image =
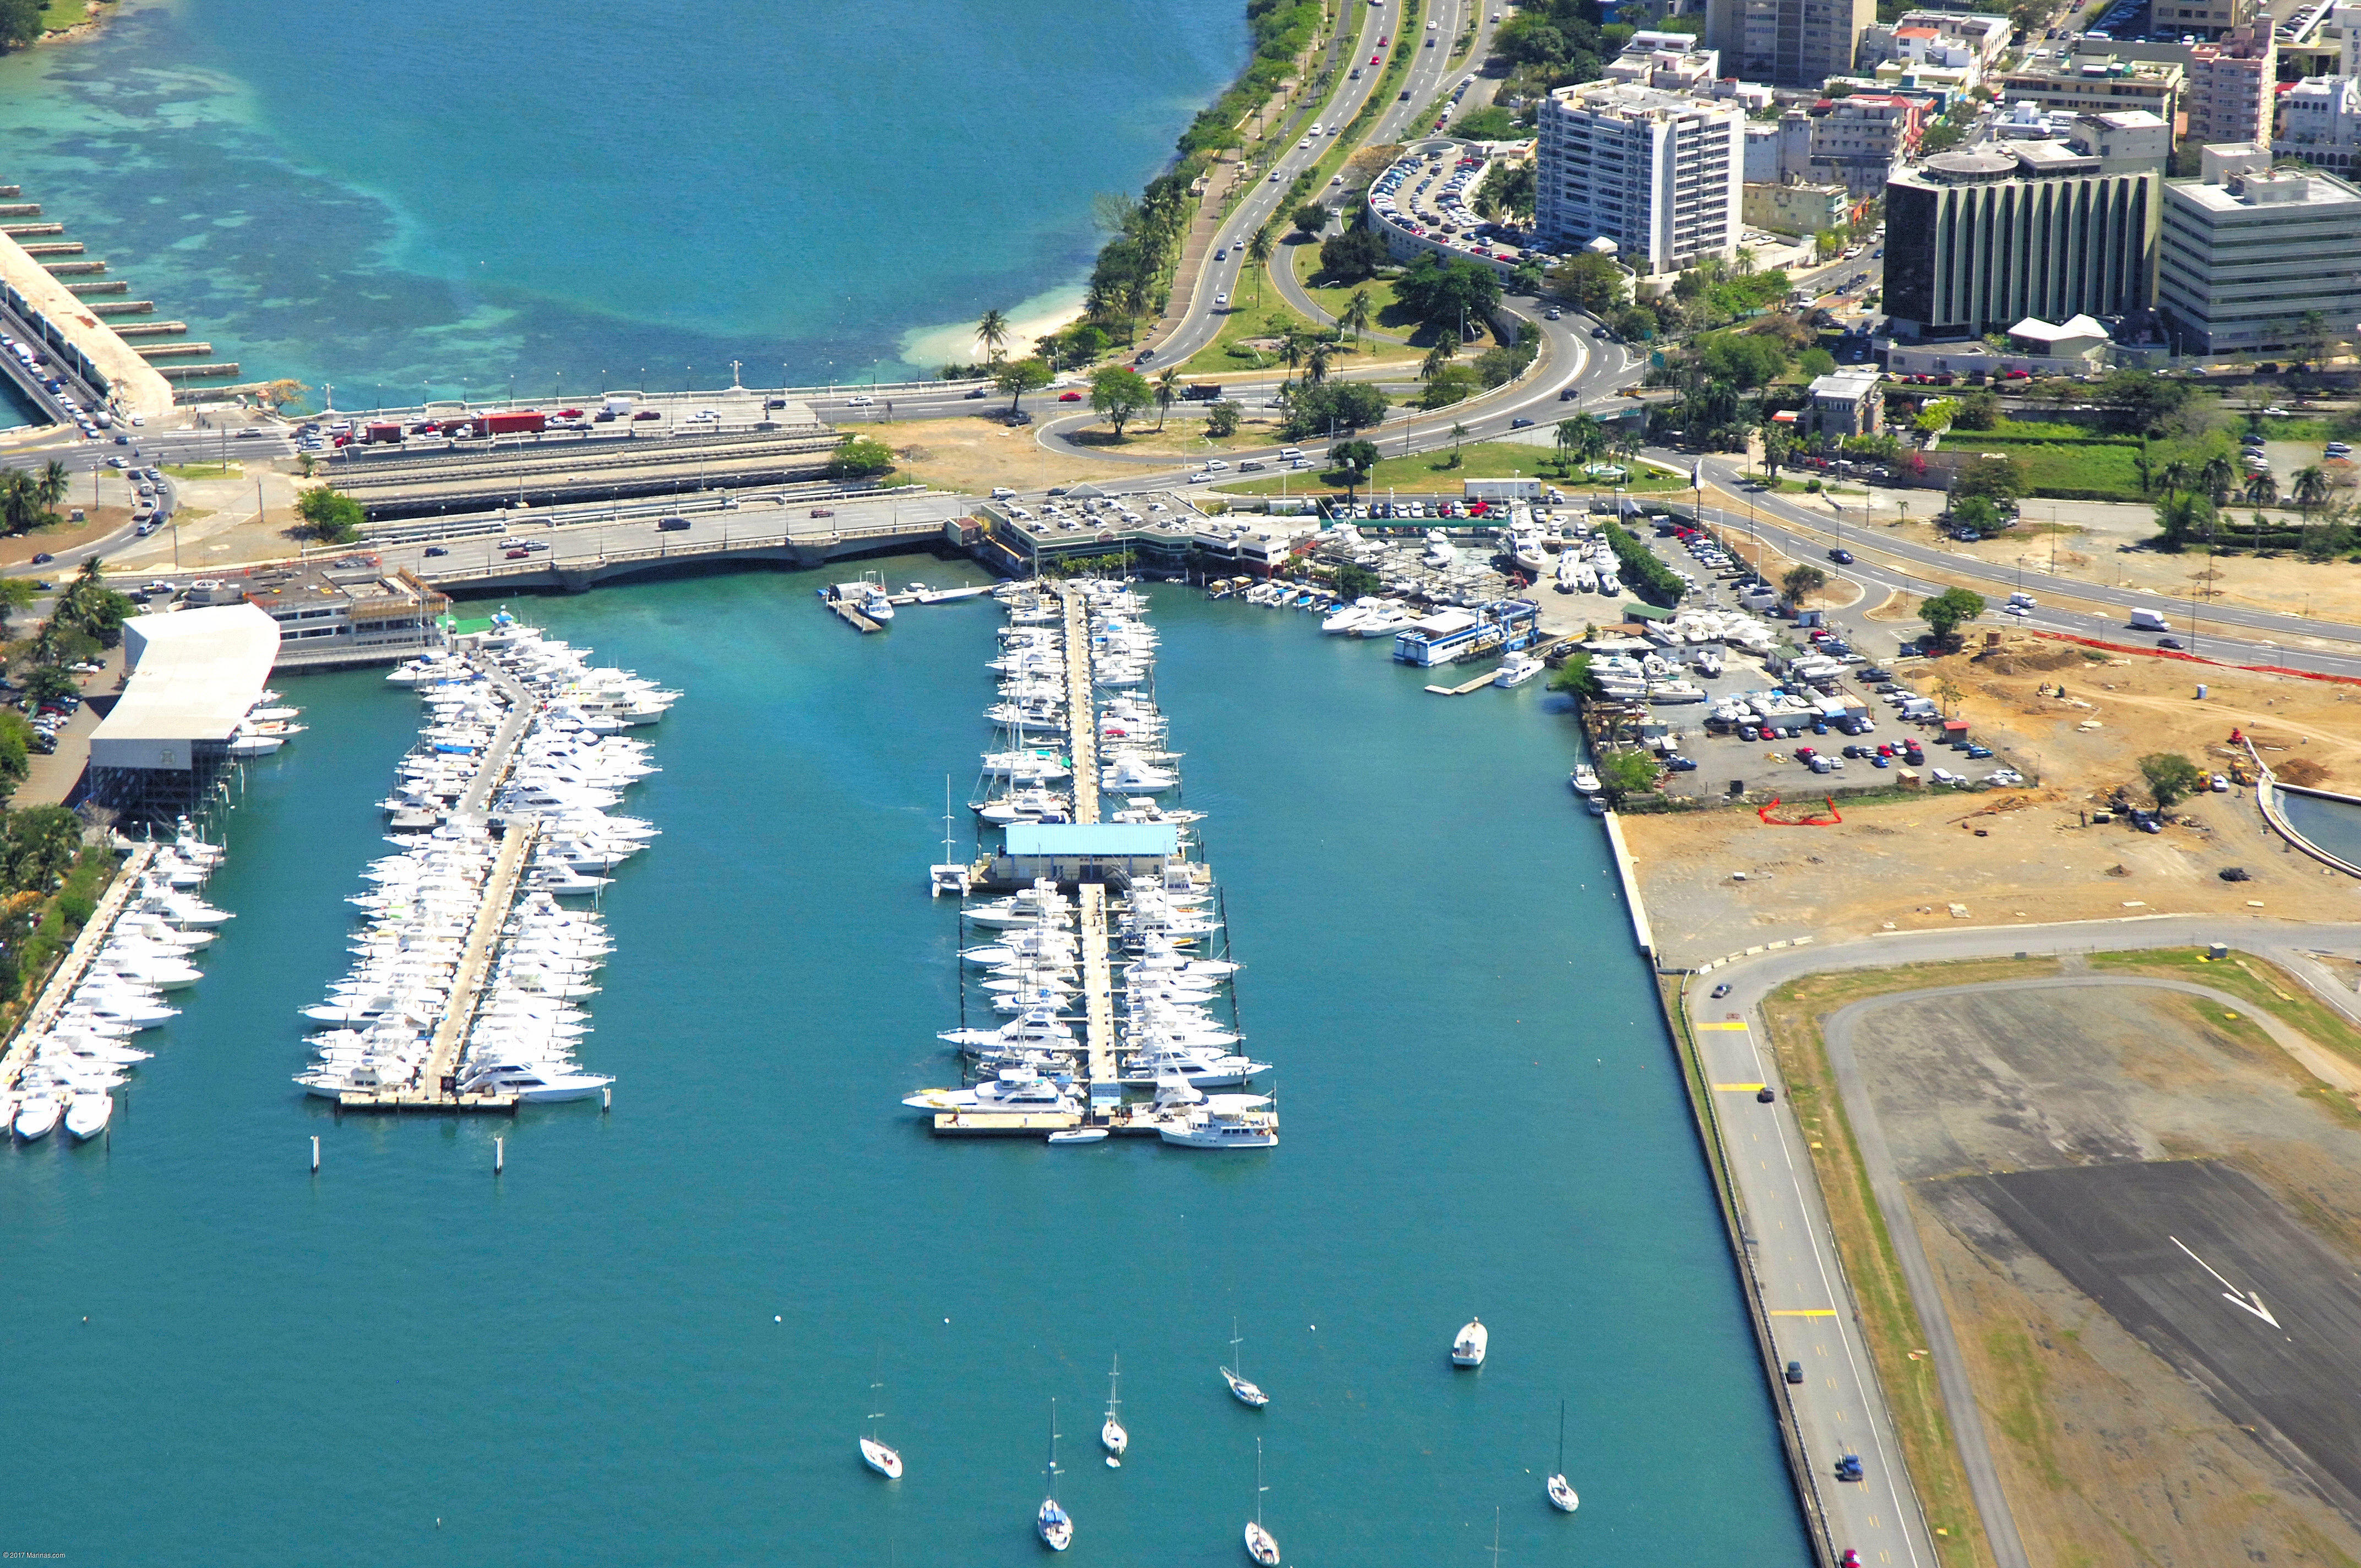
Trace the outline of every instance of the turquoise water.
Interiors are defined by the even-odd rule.
[[[1179,129],[1243,64],[1246,38],[1240,0],[1031,0],[655,8],[597,0],[554,8],[436,1],[260,7],[236,0],[131,0],[94,40],[0,59],[0,137],[13,181],[168,313],[254,378],[333,382],[346,408],[466,392],[727,386],[736,358],[750,384],[893,378],[905,334],[1005,310],[1079,281],[1095,248],[1090,194],[1137,188],[1167,159]]]
[[[858,638],[814,605],[811,576],[748,575],[642,586],[528,607],[558,633],[689,692],[659,729],[657,773],[629,802],[665,833],[609,891],[617,943],[583,1059],[620,1078],[613,1112],[553,1106],[504,1121],[335,1119],[288,1083],[302,1055],[296,1011],[344,968],[347,906],[416,704],[368,673],[288,682],[313,730],[251,772],[210,897],[240,912],[119,1114],[111,1146],[0,1150],[0,1259],[20,1463],[0,1468],[4,1546],[91,1563],[1031,1563],[1049,1398],[1059,1398],[1078,1563],[1237,1562],[1258,1432],[1266,1439],[1267,1519],[1294,1563],[1486,1564],[1497,1506],[1506,1563],[1763,1565],[1806,1556],[1696,1140],[1597,826],[1569,804],[1572,728],[1536,688],[1440,702],[1378,648],[1321,637],[1309,620],[1159,589],[1160,687],[1233,921],[1250,1047],[1279,1066],[1286,1141],[1265,1156],[932,1139],[896,1101],[950,1064],[932,1036],[955,1019],[952,910],[925,896],[947,770],[968,787],[996,615],[988,603],[905,609],[886,636]],[[860,1469],[852,1444],[879,1355],[908,1478],[890,1487]],[[1093,1448],[1109,1357],[1120,1349],[1134,1458],[1109,1472]],[[1236,1406],[1217,1379],[1235,1315],[1268,1410]],[[1554,1516],[1542,1497],[1564,1398],[1579,1514]],[[1447,1341],[1472,1312],[1492,1326],[1489,1365],[1455,1375]],[[892,581],[964,571],[924,560],[883,563]]]

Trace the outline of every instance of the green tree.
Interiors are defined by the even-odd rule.
[[[1356,227],[1322,241],[1320,252],[1320,274],[1335,284],[1357,283],[1368,280],[1391,260],[1383,238],[1369,229]]]
[[[2310,465],[2297,472],[2293,477],[2292,496],[2308,518],[2313,509],[2325,504],[2329,498],[2331,486],[2324,469],[2320,465]]]
[[[71,481],[70,472],[61,461],[52,459],[46,463],[37,482],[39,501],[44,508],[53,510],[66,500]]]
[[[1331,432],[1347,433],[1380,424],[1389,405],[1381,389],[1364,382],[1332,380],[1321,384],[1298,388],[1290,401],[1282,431],[1290,440]]]
[[[1976,495],[1953,500],[1949,511],[1949,521],[1957,528],[1984,538],[1993,537],[2004,531],[2010,519],[1989,496]]]
[[[1356,439],[1340,443],[1332,447],[1329,455],[1332,471],[1341,476],[1348,489],[1348,499],[1358,486],[1367,482],[1379,461],[1379,451],[1370,441]]]
[[[0,0],[0,48],[23,48],[37,39],[44,29],[41,0]]]
[[[1481,389],[1480,379],[1473,367],[1450,363],[1427,380],[1426,388],[1420,399],[1421,406],[1430,410],[1446,407],[1464,400]]]
[[[1225,438],[1235,434],[1239,427],[1243,411],[1242,405],[1234,400],[1221,400],[1208,405],[1204,422],[1207,433],[1216,438]]]
[[[2198,486],[2217,508],[2227,498],[2235,483],[2236,472],[2225,454],[2216,452],[2210,456],[2199,469]]]
[[[1093,376],[1090,400],[1092,408],[1108,420],[1117,439],[1121,437],[1125,423],[1155,401],[1155,391],[1144,376],[1126,366],[1108,366]]]
[[[1969,459],[1955,473],[1950,494],[1956,499],[1978,496],[1987,497],[2003,506],[2015,501],[2026,492],[2024,466],[2015,458],[2004,455],[1979,455]]]
[[[1624,749],[1608,751],[1599,757],[1597,771],[1602,789],[1615,801],[1654,791],[1661,774],[1661,763],[1653,754],[1640,749]]]
[[[357,501],[324,486],[299,492],[297,509],[307,532],[324,543],[348,543],[357,539],[366,514]]]
[[[1356,291],[1347,300],[1338,319],[1341,325],[1354,334],[1356,342],[1362,339],[1374,315],[1374,303],[1369,291],[1366,288]]]
[[[1788,603],[1798,608],[1803,607],[1811,596],[1826,586],[1828,580],[1827,573],[1817,566],[1807,563],[1795,565],[1784,575],[1781,580],[1782,590]]]
[[[2249,477],[2243,489],[2243,498],[2252,505],[2258,507],[2276,501],[2278,493],[2277,480],[2268,472],[2258,472]]]
[[[1999,395],[1990,388],[1971,389],[1960,399],[1954,419],[1956,428],[1967,431],[1990,431],[1997,425],[2002,416]]]
[[[1154,383],[1154,391],[1159,411],[1159,431],[1163,430],[1170,405],[1178,399],[1181,383],[1180,373],[1177,367],[1168,367],[1159,374]]]
[[[56,521],[55,514],[48,510],[40,499],[41,488],[37,477],[24,470],[8,469],[0,472],[0,528],[11,535],[22,534]]]
[[[2158,752],[2141,756],[2137,765],[2157,807],[2165,810],[2202,787],[2203,775],[2192,762],[2181,754]]]
[[[2169,416],[2178,411],[2191,394],[2183,382],[2161,378],[2145,370],[2124,368],[2110,372],[2099,385],[2093,396],[2100,406],[2110,411],[2124,429],[2135,433],[2154,433]]]
[[[1310,237],[1317,238],[1331,220],[1332,214],[1325,206],[1316,202],[1307,202],[1298,206],[1290,216],[1294,228]]]
[[[1473,260],[1457,258],[1440,263],[1433,252],[1422,252],[1396,280],[1396,297],[1417,320],[1438,334],[1448,333],[1464,336],[1463,323],[1481,323],[1499,304],[1502,294],[1498,276],[1488,268]]]
[[[1548,279],[1550,289],[1559,297],[1591,316],[1606,320],[1627,302],[1628,281],[1621,269],[1604,255],[1583,251],[1558,268]]]
[[[1011,324],[1006,315],[998,309],[989,309],[977,323],[977,339],[985,351],[988,364],[997,364],[1004,356]]]
[[[1591,656],[1586,652],[1577,652],[1567,656],[1563,664],[1550,676],[1546,688],[1557,693],[1592,698],[1598,695],[1598,683],[1590,672]]]
[[[0,835],[0,872],[9,889],[48,891],[71,865],[81,848],[84,824],[72,811],[61,806],[35,806],[10,811],[5,817],[5,835]]]
[[[878,477],[891,472],[895,465],[895,456],[889,445],[875,439],[849,435],[843,439],[831,455],[827,469],[829,476],[839,479]]]
[[[1454,357],[1453,345],[1448,340],[1438,340],[1423,356],[1418,375],[1421,380],[1430,380],[1451,364]]]
[[[27,694],[38,702],[48,702],[80,694],[80,686],[75,677],[60,665],[53,663],[38,663],[25,672],[23,685]]]
[[[1788,461],[1794,450],[1795,439],[1784,425],[1773,424],[1765,432],[1763,437],[1764,466],[1775,481],[1779,468]]]
[[[1823,348],[1814,347],[1805,351],[1796,359],[1796,368],[1805,376],[1815,378],[1833,373],[1836,368],[1836,361],[1832,354]]]
[[[1001,362],[994,370],[993,379],[996,389],[1011,396],[1010,412],[1017,412],[1023,394],[1048,386],[1054,376],[1047,363],[1037,357],[1029,357],[1025,359]]]
[[[2191,539],[2211,534],[2216,519],[2215,507],[2206,496],[2196,490],[2168,491],[2155,505],[2155,513],[2164,548],[2177,552]]]
[[[1658,330],[1659,321],[1654,313],[1643,307],[1633,305],[1622,311],[1615,317],[1613,327],[1616,336],[1629,342],[1642,342],[1650,340]]]
[[[1962,587],[1952,587],[1922,601],[1917,612],[1938,643],[1949,645],[1953,643],[1960,627],[1980,616],[1987,607],[1982,596]]]
[[[1268,269],[1268,264],[1274,242],[1268,224],[1257,226],[1248,236],[1246,247],[1246,260],[1256,274],[1256,302],[1259,306],[1263,275]]]

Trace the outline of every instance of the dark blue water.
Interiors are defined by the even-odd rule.
[[[931,0],[889,6],[835,1],[666,8],[586,0],[554,8],[425,1],[260,6],[236,0],[129,0],[96,39],[0,59],[0,133],[9,180],[251,379],[291,376],[358,408],[439,394],[728,386],[737,359],[750,385],[854,379],[975,355],[963,328],[991,307],[1026,316],[1076,297],[1099,240],[1089,221],[1093,192],[1135,192],[1169,157],[1176,133],[1244,64],[1246,37],[1240,0]]]
[[[1569,803],[1573,728],[1535,688],[1439,702],[1378,647],[1321,637],[1308,619],[1159,590],[1160,688],[1233,923],[1250,1048],[1279,1065],[1285,1142],[1268,1155],[933,1140],[897,1099],[951,1068],[932,1035],[955,1021],[952,911],[925,895],[947,772],[963,794],[984,729],[991,604],[906,609],[885,636],[859,638],[814,605],[811,576],[747,575],[618,589],[529,607],[559,633],[690,692],[657,729],[659,773],[630,800],[665,837],[621,872],[605,905],[617,942],[583,1059],[620,1077],[614,1110],[552,1106],[507,1121],[335,1119],[287,1082],[303,1058],[295,1011],[339,972],[356,872],[382,849],[376,801],[416,723],[415,703],[368,673],[287,682],[313,730],[252,771],[211,896],[240,912],[102,1146],[0,1150],[0,1299],[20,1442],[0,1478],[5,1549],[67,1552],[74,1563],[1031,1563],[1050,1398],[1060,1399],[1077,1563],[1234,1563],[1265,1437],[1268,1519],[1294,1563],[1485,1563],[1498,1507],[1506,1563],[1796,1564],[1806,1557],[1710,1190],[1598,826]],[[879,1357],[908,1477],[890,1487],[859,1467],[853,1445]],[[1133,1460],[1108,1472],[1093,1448],[1109,1357],[1120,1349]],[[1563,1398],[1580,1512],[1558,1517],[1543,1499]],[[1217,1378],[1235,1317],[1268,1410],[1236,1406]],[[1455,1374],[1447,1343],[1471,1312],[1492,1327],[1489,1365]],[[962,569],[911,560],[887,573],[942,581]]]

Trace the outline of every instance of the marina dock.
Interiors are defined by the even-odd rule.
[[[140,880],[157,852],[153,844],[137,847],[101,897],[95,910],[20,1024],[5,1054],[0,1054],[0,1091],[13,1088],[29,1062],[38,1042],[48,1035],[113,931],[114,926],[139,887]]]
[[[1080,958],[1085,1005],[1086,1075],[1083,1085],[1095,1110],[1103,1100],[1120,1101],[1121,1093],[1114,1047],[1115,1036],[1107,928],[1106,889],[1103,883],[1085,883],[1077,887],[1080,914]]]
[[[1098,821],[1099,774],[1097,755],[1093,661],[1086,599],[1070,584],[1060,589],[1063,605],[1067,663],[1069,749],[1073,778],[1073,821],[1085,824]]]
[[[435,1025],[432,1047],[417,1087],[343,1091],[337,1102],[341,1109],[513,1112],[518,1102],[513,1094],[457,1094],[456,1064],[493,961],[537,832],[537,822],[511,823],[502,840],[453,981],[446,1008]]]

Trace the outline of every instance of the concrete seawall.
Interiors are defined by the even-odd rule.
[[[2361,798],[2330,792],[2281,784],[2267,771],[2263,772],[2257,786],[2257,802],[2268,826],[2292,847],[2334,870],[2361,879],[2361,868],[2312,842],[2289,823],[2279,806],[2279,795],[2298,795],[2361,807]]]
[[[67,339],[106,384],[115,403],[126,411],[158,419],[170,412],[173,400],[171,384],[84,305],[72,291],[13,239],[0,234],[0,279],[28,313],[36,313]]]

